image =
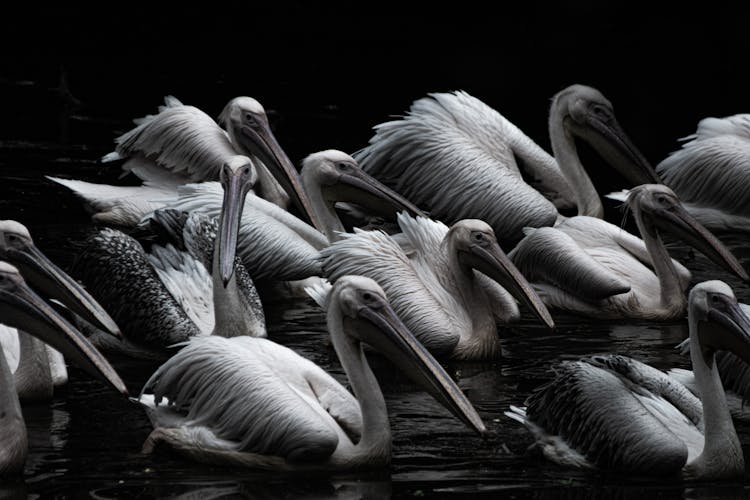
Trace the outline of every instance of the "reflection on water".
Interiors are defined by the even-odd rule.
[[[493,435],[485,440],[476,437],[434,400],[418,390],[383,358],[372,354],[372,365],[385,393],[393,432],[393,461],[391,469],[377,473],[336,476],[275,474],[193,464],[162,450],[151,456],[142,455],[139,448],[152,428],[141,408],[106,389],[103,385],[72,367],[70,384],[57,393],[51,407],[24,407],[31,445],[23,481],[0,486],[0,498],[52,498],[56,497],[209,499],[218,498],[345,498],[432,497],[473,498],[477,496],[546,499],[638,499],[657,495],[661,498],[744,498],[748,490],[741,483],[694,485],[666,478],[659,481],[559,469],[526,449],[532,440],[522,427],[502,415],[509,405],[522,403],[528,392],[549,378],[551,364],[559,360],[600,352],[616,352],[631,356],[660,368],[689,367],[689,361],[673,348],[688,335],[685,321],[662,324],[620,321],[600,322],[565,315],[557,316],[558,330],[550,332],[525,315],[520,324],[502,329],[502,358],[486,362],[446,362],[446,368],[475,405]],[[103,182],[117,182],[118,171],[100,169],[87,148],[10,144],[0,144],[0,179],[4,188],[0,203],[5,218],[15,218],[27,224],[39,247],[61,266],[68,266],[76,248],[92,225],[75,198],[42,179],[43,175],[65,175]],[[309,298],[283,296],[277,288],[263,291],[271,339],[291,348],[328,370],[340,381],[347,383],[326,335],[323,314]],[[750,288],[709,263],[704,257],[674,243],[672,252],[694,272],[696,280],[719,278],[730,282],[740,299],[750,303]],[[132,394],[136,394],[157,365],[152,362],[115,357],[110,360],[122,376]],[[750,267],[750,248],[741,234],[723,236],[746,267]],[[750,456],[750,427],[737,426],[746,455]]]

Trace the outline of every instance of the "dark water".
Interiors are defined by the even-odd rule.
[[[420,392],[381,358],[371,358],[386,397],[393,431],[393,466],[379,473],[336,475],[283,475],[194,464],[163,450],[153,455],[141,455],[140,448],[151,428],[142,408],[114,394],[73,367],[69,385],[58,392],[50,406],[24,406],[30,438],[30,453],[22,482],[2,485],[0,496],[27,495],[32,498],[362,498],[415,497],[450,498],[494,497],[547,499],[562,498],[743,498],[750,491],[743,480],[710,484],[691,484],[669,479],[654,480],[565,470],[548,463],[526,449],[532,440],[522,427],[502,415],[510,404],[520,404],[531,389],[550,377],[549,366],[558,360],[599,352],[614,352],[629,355],[660,368],[690,365],[673,347],[687,336],[686,322],[659,324],[631,322],[600,322],[557,315],[558,329],[552,334],[527,317],[518,326],[502,329],[503,358],[490,362],[451,362],[446,365],[495,435],[485,441],[475,436],[428,396]],[[40,177],[44,174],[69,175],[114,182],[118,174],[95,163],[96,155],[86,148],[53,143],[1,143],[2,163],[0,178],[6,194],[2,200],[2,214],[26,222],[40,247],[57,262],[66,267],[75,251],[75,245],[92,226],[76,200]],[[323,316],[310,300],[266,294],[270,338],[299,352],[344,380],[343,374],[326,338]],[[695,281],[718,277],[732,284],[740,300],[750,301],[750,289],[688,249],[674,244],[674,253],[695,273]],[[157,365],[113,356],[111,360],[134,395]],[[750,266],[750,247],[743,235],[724,235],[727,242],[745,266]],[[746,455],[750,453],[750,426],[737,426]]]

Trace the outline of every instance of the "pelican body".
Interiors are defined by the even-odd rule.
[[[486,429],[470,403],[440,366],[411,334],[391,308],[382,289],[371,279],[355,276],[339,278],[325,298],[318,292],[317,300],[326,305],[328,327],[332,343],[352,387],[353,395],[322,369],[289,349],[264,339],[241,337],[225,339],[212,336],[194,340],[159,368],[146,383],[138,401],[145,406],[154,427],[143,449],[149,451],[162,442],[196,461],[274,470],[344,470],[382,468],[390,463],[391,437],[385,401],[366,359],[363,347],[364,342],[387,356],[469,426],[482,434]]]
[[[514,244],[522,238],[524,227],[553,226],[560,216],[558,209],[576,206],[580,215],[603,217],[601,201],[577,154],[575,138],[584,139],[633,184],[657,181],[656,174],[623,131],[615,118],[611,103],[595,89],[581,85],[571,85],[554,96],[549,115],[549,130],[554,158],[499,113],[466,92],[435,93],[414,102],[404,119],[378,124],[369,145],[356,153],[355,157],[366,171],[430,212],[431,216],[450,223],[467,217],[487,221],[504,243]],[[527,183],[522,176],[519,164],[523,166],[534,185]]]
[[[249,193],[239,227],[238,246],[237,251],[250,274],[257,280],[298,280],[322,275],[318,253],[332,242],[342,238],[346,230],[335,209],[338,202],[352,202],[376,214],[393,218],[398,211],[406,211],[414,215],[422,215],[419,208],[363,171],[351,156],[338,150],[324,150],[305,157],[301,171],[302,184],[310,200],[311,208],[324,227],[323,234],[287,212]],[[180,188],[178,200],[168,204],[169,208],[189,212],[198,211],[210,216],[219,215],[221,208],[220,189],[213,183],[201,183]]]
[[[123,340],[113,339],[96,332],[92,340],[102,349],[120,352],[134,357],[163,359],[169,355],[169,348],[196,336],[214,334],[226,336],[245,335],[266,336],[264,311],[253,282],[239,260],[235,260],[235,270],[226,286],[222,281],[217,247],[220,237],[217,220],[198,213],[185,214],[170,210],[159,209],[150,221],[166,243],[152,244],[148,253],[137,239],[118,230],[109,228],[100,230],[87,239],[74,264],[73,271],[124,328]]]
[[[691,274],[686,268],[671,258],[663,242],[661,233],[666,232],[688,243],[718,264],[743,279],[749,279],[746,271],[726,247],[686,211],[674,193],[666,186],[659,184],[647,184],[631,189],[627,203],[642,236],[642,240],[615,226],[599,219],[583,216],[576,216],[563,221],[553,228],[541,228],[528,231],[528,235],[508,254],[514,263],[533,285],[546,305],[552,308],[597,318],[633,318],[665,321],[683,317],[686,309],[685,291],[691,282]]]
[[[4,261],[0,261],[0,321],[4,324],[23,331],[38,338],[61,352],[70,360],[94,376],[101,379],[120,393],[127,395],[127,390],[121,379],[103,356],[74,328],[26,284],[18,269]],[[28,439],[14,380],[4,354],[0,349],[0,477],[18,476],[22,471],[28,453]],[[61,289],[59,293],[69,293]],[[79,306],[85,308],[84,304]]]
[[[380,284],[389,296],[394,308],[410,330],[435,355],[467,359],[490,358],[500,353],[496,322],[508,323],[520,316],[514,296],[525,304],[552,329],[554,323],[542,301],[500,248],[491,227],[482,221],[466,220],[455,223],[451,228],[423,217],[414,218],[400,213],[397,219],[402,232],[393,238],[382,231],[356,231],[321,251],[322,265],[325,277],[334,282],[342,276],[352,274],[368,276]]]
[[[705,226],[713,230],[750,230],[750,114],[738,114],[722,118],[705,118],[699,122],[696,132],[684,138],[681,149],[671,153],[655,167],[665,184],[672,188],[686,204],[691,214]]]
[[[581,468],[601,468],[629,475],[682,476],[688,479],[711,480],[744,476],[745,470],[743,452],[728,409],[715,357],[716,350],[727,349],[750,363],[750,319],[740,308],[730,287],[719,281],[708,281],[696,285],[689,294],[688,319],[691,343],[698,347],[690,351],[700,396],[700,400],[684,386],[661,371],[627,357],[615,355],[595,356],[578,361],[564,362],[557,366],[552,380],[535,391],[527,400],[525,409],[512,407],[506,415],[527,425],[546,458],[562,465]]]

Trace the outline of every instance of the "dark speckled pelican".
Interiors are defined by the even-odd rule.
[[[685,478],[707,480],[744,476],[745,470],[743,452],[728,409],[715,355],[718,350],[728,350],[750,363],[750,319],[738,304],[730,287],[721,281],[708,281],[697,284],[689,293],[688,317],[692,364],[700,399],[667,374],[633,359],[617,355],[600,355],[578,361],[563,362],[555,370],[555,377],[531,395],[525,408],[512,407],[506,415],[526,425],[547,459],[563,465],[584,468],[602,468],[625,474],[666,476],[682,474]]]
[[[237,335],[266,336],[264,312],[252,280],[239,259],[235,259],[234,272],[225,287],[221,277],[215,242],[220,238],[217,220],[199,213],[187,214],[173,210],[159,210],[155,212],[150,223],[169,243],[152,245],[148,253],[137,239],[118,230],[108,228],[100,230],[87,239],[78,255],[72,271],[123,326],[123,340],[113,339],[96,331],[91,340],[101,349],[121,352],[134,357],[162,359],[170,355],[169,347],[197,336],[213,334],[228,337]]]

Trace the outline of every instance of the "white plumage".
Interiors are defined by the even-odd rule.
[[[196,338],[158,369],[147,382],[138,401],[146,407],[154,428],[143,448],[150,452],[158,443],[166,443],[194,460],[258,468],[287,470],[310,469],[341,470],[384,467],[390,460],[391,438],[383,396],[365,358],[361,343],[365,342],[390,353],[392,361],[406,370],[405,359],[414,364],[426,378],[430,390],[463,419],[481,433],[485,430],[477,414],[441,368],[405,330],[391,310],[381,288],[367,277],[342,277],[324,298],[325,286],[312,292],[327,307],[328,326],[332,341],[356,398],[324,370],[287,348],[263,339],[240,337],[226,339],[214,337]]]

